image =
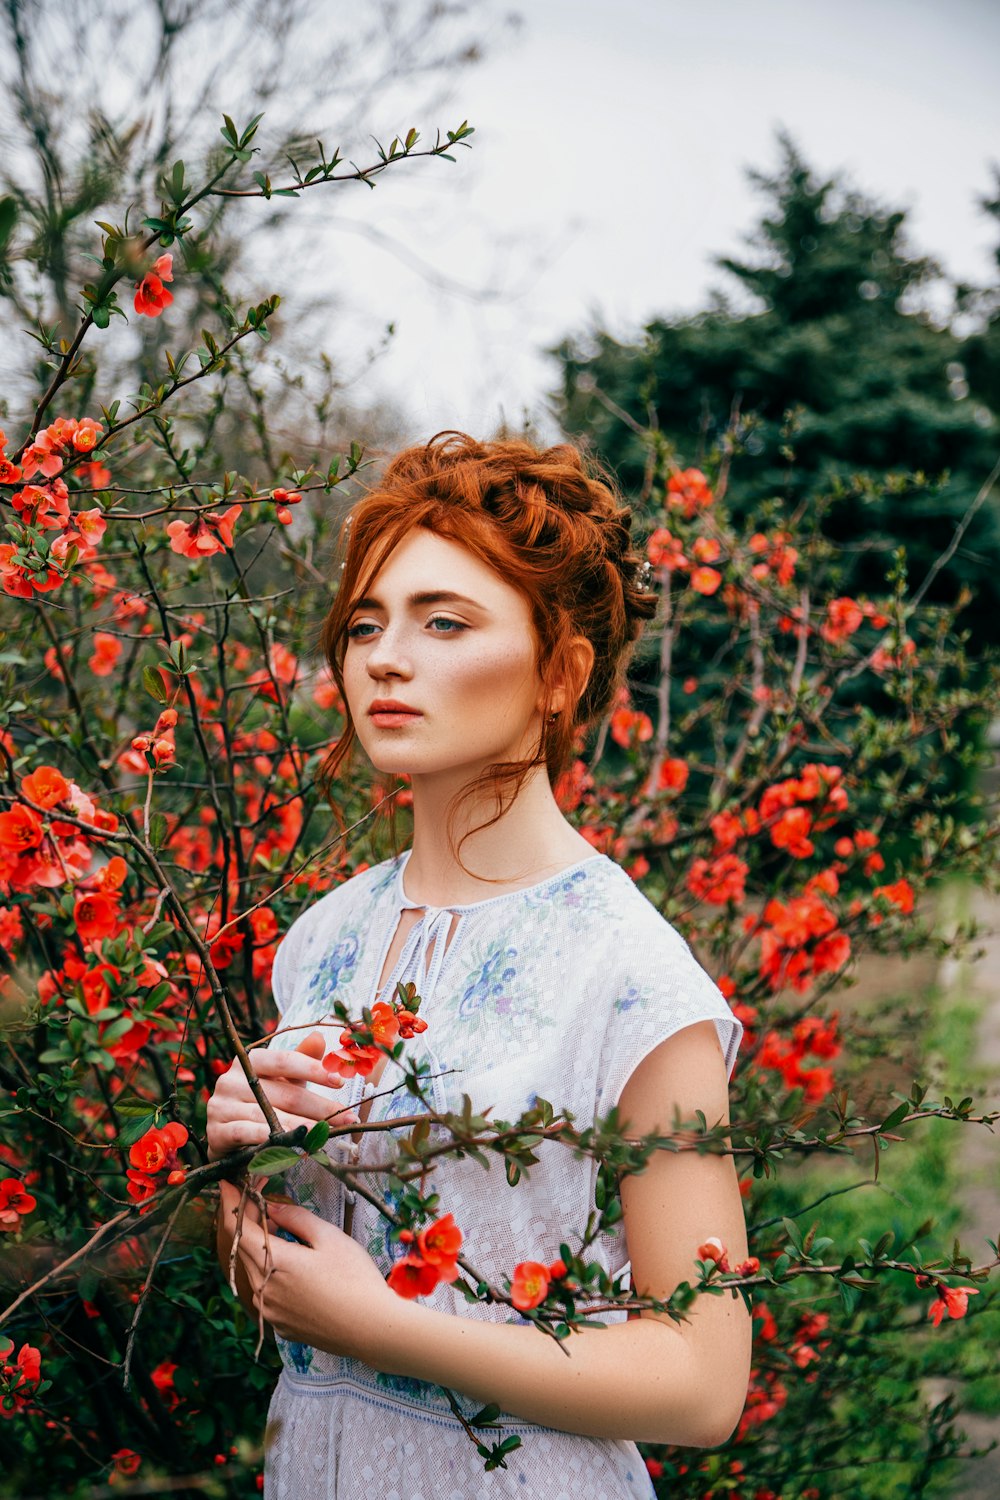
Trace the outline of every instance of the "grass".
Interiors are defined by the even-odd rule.
[[[847,1252],[861,1236],[873,1242],[884,1229],[892,1227],[898,1244],[929,1219],[935,1226],[920,1246],[927,1259],[950,1254],[955,1237],[975,1265],[992,1258],[980,1228],[974,1238],[964,1217],[963,1196],[969,1187],[963,1149],[972,1133],[985,1127],[934,1119],[907,1128],[906,1140],[882,1151],[877,1182],[873,1182],[873,1150],[865,1144],[852,1158],[815,1157],[788,1174],[765,1208],[768,1217],[776,1211],[796,1212],[834,1189],[864,1183],[827,1199],[797,1220],[803,1232],[815,1221],[835,1240],[831,1254]],[[996,1085],[977,1061],[977,1028],[987,1002],[983,980],[974,985],[972,962],[960,960],[946,982],[921,986],[917,992],[844,1006],[843,1024],[849,1040],[851,1019],[880,1022],[890,1042],[880,1061],[890,1061],[893,1018],[916,1010],[921,1020],[916,1034],[901,1035],[898,1051],[906,1054],[932,1099],[973,1097],[976,1114],[990,1108]],[[942,1374],[948,1389],[954,1389],[963,1412],[1000,1417],[1000,1380],[995,1352],[1000,1345],[1000,1296],[984,1289],[970,1304],[969,1320],[928,1329],[919,1347],[922,1389],[926,1398],[940,1399]],[[972,894],[967,888],[953,886],[942,892],[940,910],[953,920],[969,916]],[[958,1464],[942,1468],[926,1493],[961,1498],[953,1486]],[[878,1466],[882,1487],[871,1492],[882,1496],[907,1492],[894,1486],[904,1478],[891,1463]],[[908,1092],[910,1079],[897,1070],[896,1081],[889,1080],[870,1113],[872,1119],[893,1106],[887,1090],[896,1087]],[[856,1079],[844,1078],[851,1091],[867,1097],[872,1075],[884,1069],[869,1062]],[[929,1294],[913,1288],[914,1307],[929,1305]],[[998,1209],[990,1237],[1000,1232],[1000,1192],[993,1194]],[[999,1146],[989,1175],[998,1182]]]

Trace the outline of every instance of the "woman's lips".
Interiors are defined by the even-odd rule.
[[[386,728],[405,727],[413,723],[422,716],[420,711],[406,706],[392,703],[383,703],[376,702],[369,710],[369,717],[376,726]]]

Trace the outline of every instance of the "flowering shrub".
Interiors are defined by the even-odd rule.
[[[312,639],[327,602],[340,489],[365,462],[357,446],[346,456],[282,453],[266,431],[248,427],[235,470],[216,446],[216,414],[242,401],[247,341],[267,342],[278,299],[226,315],[196,351],[164,351],[162,383],[101,406],[99,382],[77,381],[79,351],[125,316],[118,289],[133,286],[132,315],[168,326],[188,253],[211,254],[191,216],[253,159],[257,120],[241,133],[227,120],[222,155],[198,188],[178,163],[141,235],[104,225],[99,279],[83,288],[83,317],[72,342],[43,338],[46,383],[16,439],[0,438],[0,492],[9,540],[0,546],[4,649],[0,656],[0,994],[6,1047],[0,1066],[0,1226],[9,1253],[2,1380],[4,1471],[13,1490],[82,1493],[96,1481],[202,1470],[224,1495],[256,1494],[265,1395],[273,1380],[273,1354],[253,1362],[257,1331],[215,1270],[211,1219],[220,1175],[277,1179],[305,1150],[351,1185],[353,1169],[321,1151],[339,1125],[285,1133],[262,1095],[271,1141],[210,1164],[203,1141],[206,1100],[235,1055],[255,1085],[253,1049],[276,1025],[265,996],[277,943],[301,908],[384,852],[376,806],[394,798],[405,821],[407,791],[342,775],[332,811],[317,791],[317,771],[342,726],[341,706]],[[513,1122],[435,1112],[405,1044],[426,1026],[411,989],[341,1023],[329,1069],[367,1076],[386,1052],[401,1062],[427,1123],[392,1137],[400,1153],[381,1205],[397,1255],[388,1282],[404,1298],[453,1282],[564,1339],[609,1307],[681,1316],[702,1294],[751,1298],[757,1340],[745,1414],[730,1444],[707,1458],[650,1450],[649,1467],[673,1495],[865,1496],[863,1463],[851,1489],[842,1475],[863,1447],[846,1398],[905,1325],[914,1348],[945,1320],[974,1319],[997,1247],[941,1250],[930,1226],[838,1245],[791,1195],[794,1164],[871,1145],[876,1157],[933,1117],[967,1125],[996,1119],[915,1085],[862,1114],[850,1099],[846,1027],[823,999],[866,950],[908,951],[934,940],[957,951],[965,935],[935,936],[918,902],[943,875],[996,876],[996,822],[958,823],[934,784],[958,720],[995,712],[997,681],[969,688],[952,616],[923,607],[897,557],[879,599],[840,597],[821,546],[780,509],[737,528],[715,478],[687,467],[649,433],[651,488],[639,508],[660,615],[625,694],[556,788],[562,806],[594,847],[611,852],[694,947],[748,1029],[734,1081],[732,1130],[689,1121],[668,1140],[625,1141],[614,1120],[576,1121],[543,1099]],[[618,1184],[660,1148],[732,1151],[750,1209],[752,1256],[735,1266],[718,1238],[691,1248],[692,1277],[660,1304],[609,1278],[589,1253],[596,1237],[621,1225]],[[513,1187],[544,1151],[569,1148],[598,1161],[592,1219],[491,1287],[463,1256],[463,1230],[434,1191],[434,1163],[450,1149],[486,1164],[498,1156]],[[259,172],[240,191],[260,197],[376,175],[419,151],[412,131],[365,170],[323,159],[277,189]],[[808,1466],[806,1414],[828,1400],[821,1456],[835,1478]],[[478,1442],[487,1469],[498,1466],[519,1441]],[[861,678],[880,694],[878,713],[853,692]],[[470,133],[464,125],[424,154],[441,155]],[[699,653],[706,626],[720,643],[712,658]]]

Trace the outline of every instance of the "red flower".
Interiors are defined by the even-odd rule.
[[[120,921],[117,900],[113,897],[99,891],[78,896],[74,909],[74,916],[77,932],[83,942],[93,942],[112,935],[117,931]]]
[[[703,1261],[712,1261],[717,1264],[722,1272],[729,1272],[730,1268],[728,1260],[728,1254],[726,1248],[718,1237],[712,1236],[698,1247],[697,1258]]]
[[[179,1402],[180,1398],[174,1387],[174,1374],[178,1366],[165,1359],[152,1371],[150,1378],[171,1411]]]
[[[119,969],[105,962],[101,962],[85,972],[80,981],[84,1000],[89,1016],[97,1015],[107,1007],[112,997],[111,983],[119,984],[122,977]]]
[[[0,1336],[0,1382],[5,1387],[8,1398],[13,1394],[14,1412],[27,1405],[27,1398],[31,1393],[28,1388],[38,1384],[41,1377],[41,1355],[38,1349],[27,1344],[22,1345],[13,1363],[8,1362],[14,1347],[11,1341]],[[11,1408],[0,1406],[0,1416],[7,1417],[12,1415]]]
[[[390,1004],[380,1001],[371,1007],[370,1042],[362,1040],[369,1030],[361,1024],[358,1028],[343,1031],[340,1036],[341,1054],[329,1054],[322,1061],[327,1070],[339,1072],[346,1078],[357,1074],[368,1076],[382,1056],[379,1047],[391,1047],[400,1036],[400,1023],[398,1014]]]
[[[115,1466],[115,1473],[126,1477],[134,1475],[138,1470],[142,1461],[141,1456],[133,1450],[126,1448],[122,1448],[110,1455]]]
[[[695,468],[689,468],[672,475],[668,482],[667,493],[667,506],[672,509],[681,509],[686,519],[691,519],[698,510],[706,508],[713,503],[714,496],[705,476],[701,471]]]
[[[93,418],[82,418],[76,425],[71,441],[77,452],[90,452],[96,446],[98,439],[103,435],[103,426]],[[77,470],[78,476],[81,470]]]
[[[946,1314],[951,1319],[961,1319],[966,1315],[969,1297],[978,1294],[978,1288],[954,1288],[938,1284],[937,1296],[928,1311],[928,1316],[936,1328]]]
[[[92,675],[105,677],[111,675],[115,669],[122,652],[122,643],[116,636],[103,632],[95,632],[93,639],[95,649],[88,663]]]
[[[387,1278],[388,1285],[400,1296],[409,1299],[428,1294],[433,1291],[439,1279],[438,1268],[424,1261],[421,1256],[411,1253],[396,1261]]]
[[[688,888],[696,898],[713,904],[724,905],[730,901],[739,902],[744,899],[746,876],[750,867],[735,854],[725,853],[710,861],[700,857],[693,862],[687,877]]]
[[[9,1177],[0,1181],[0,1231],[17,1230],[20,1225],[20,1218],[34,1210],[36,1206],[36,1199],[26,1191],[19,1178]]]
[[[683,791],[686,787],[689,775],[689,768],[687,762],[678,758],[665,758],[660,764],[658,776],[658,785],[660,789]]]
[[[615,711],[611,716],[610,729],[612,739],[623,748],[633,747],[652,739],[653,727],[649,716],[641,712],[622,708]]]
[[[172,303],[174,297],[164,284],[173,280],[172,267],[172,255],[168,254],[159,257],[154,263],[151,271],[137,284],[134,304],[136,312],[154,318],[160,316],[164,309]]]
[[[130,1147],[129,1156],[130,1161],[135,1168],[146,1173],[155,1173],[165,1164],[170,1154],[171,1147],[164,1132],[154,1126]]]
[[[812,826],[812,819],[806,807],[798,806],[787,810],[775,821],[770,830],[771,841],[776,848],[785,848],[793,858],[808,858],[815,852],[815,846],[808,836]]]
[[[180,555],[192,558],[211,556],[234,545],[233,527],[240,514],[241,506],[233,505],[223,513],[209,512],[200,513],[190,524],[178,519],[167,526],[171,549]]]
[[[69,794],[69,784],[57,769],[49,766],[41,766],[21,780],[21,790],[25,797],[32,802],[47,809],[51,808],[66,799]]]
[[[667,528],[657,527],[647,541],[647,557],[654,568],[674,571],[688,566],[688,560],[683,551],[683,546],[679,538],[674,537]]]
[[[157,1184],[154,1180],[143,1173],[132,1168],[126,1169],[128,1195],[135,1201],[142,1203],[153,1197],[156,1191]]]
[[[301,502],[302,496],[300,492],[290,492],[281,488],[275,488],[272,493],[272,498],[277,506],[276,513],[277,519],[284,525],[291,524],[293,517],[289,507]]]
[[[186,1127],[179,1122],[171,1121],[161,1128],[161,1134],[167,1142],[170,1152],[174,1153],[186,1144],[189,1138],[189,1133]]]
[[[881,897],[888,901],[903,914],[909,914],[913,912],[915,899],[913,888],[904,877],[892,884],[878,887],[873,892],[874,897]]]
[[[528,1261],[517,1264],[511,1282],[511,1301],[515,1307],[522,1311],[533,1309],[543,1302],[548,1292],[550,1281],[550,1273],[548,1267],[538,1262]]]
[[[38,814],[23,804],[16,803],[9,811],[0,814],[0,848],[5,848],[20,852],[36,847],[41,844],[43,837],[43,826]]]
[[[714,594],[718,589],[722,581],[722,575],[715,569],[705,566],[700,566],[692,571],[690,577],[691,586],[695,591],[707,596]]]
[[[455,1224],[452,1213],[448,1213],[420,1231],[417,1241],[418,1251],[427,1263],[436,1268],[441,1279],[448,1282],[454,1281],[459,1273],[457,1258],[462,1241],[462,1230]]]
[[[840,642],[857,631],[864,618],[864,613],[856,601],[848,597],[841,597],[829,601],[827,607],[827,618],[820,630],[821,636],[830,643]]]

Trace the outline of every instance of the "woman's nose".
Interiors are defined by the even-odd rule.
[[[367,655],[367,669],[370,676],[377,680],[387,677],[396,677],[407,679],[412,676],[412,665],[404,643],[398,630],[387,626],[372,644]]]

